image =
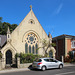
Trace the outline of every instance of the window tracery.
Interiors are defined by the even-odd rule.
[[[38,49],[37,51],[38,45],[38,40],[37,36],[33,33],[29,33],[25,38],[25,45],[26,43],[25,49],[25,53],[27,53],[30,52],[28,53],[38,54]],[[27,49],[27,47],[28,47],[28,48]]]

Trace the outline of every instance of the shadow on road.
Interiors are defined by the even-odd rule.
[[[31,64],[28,68],[29,69],[32,71],[41,71],[43,70],[35,69],[33,68]],[[48,69],[45,71],[52,70],[57,70],[59,68],[56,68],[52,69]]]
[[[34,69],[31,64],[28,68],[29,69],[32,71],[42,71],[38,69]]]

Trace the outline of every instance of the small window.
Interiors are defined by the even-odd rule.
[[[8,37],[9,39],[9,34]]]
[[[34,20],[32,18],[31,20],[30,18],[29,23],[34,24],[35,24]]]
[[[49,62],[49,59],[44,59],[44,61]]]
[[[31,21],[31,24],[33,24],[33,21]]]
[[[50,58],[50,62],[57,62],[57,60],[51,59]]]
[[[74,48],[75,48],[75,41],[72,41],[71,43],[71,47]]]
[[[35,62],[41,62],[43,60],[39,59],[36,59]]]

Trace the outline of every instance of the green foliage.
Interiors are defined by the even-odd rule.
[[[54,43],[50,43],[50,41],[47,41],[45,38],[44,40],[43,38],[42,43],[43,46],[38,48],[38,49],[43,48],[44,54],[45,57],[49,57],[48,48],[56,46],[56,44]]]
[[[57,45],[54,43],[50,44],[54,47]]]
[[[71,60],[72,58],[73,60],[73,52],[71,51],[69,51],[68,54]]]
[[[17,26],[17,24],[12,24],[5,22],[2,23],[2,17],[0,17],[0,34],[2,35],[6,35],[7,33],[8,25],[11,33]]]
[[[68,52],[68,56],[65,57],[65,62],[71,62],[69,63],[75,62],[75,56],[74,58],[73,53],[74,52],[70,51]]]
[[[18,54],[18,52],[15,56],[15,58],[20,57],[20,63],[23,63],[21,64],[26,63],[32,63],[34,61],[36,61],[34,60],[43,56],[38,55],[28,54],[22,53]]]

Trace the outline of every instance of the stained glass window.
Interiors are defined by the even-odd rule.
[[[31,46],[29,46],[29,53],[31,53]]]
[[[34,55],[34,45],[32,48],[32,52]]]
[[[38,54],[38,46],[36,42],[36,54]]]
[[[31,33],[27,34],[27,36],[25,38],[25,53],[27,53],[30,52],[28,53],[38,54],[38,50],[36,50],[38,47],[38,40],[37,36],[33,33]]]
[[[28,53],[28,44],[26,42],[25,47],[25,53]]]
[[[31,35],[29,38],[30,41],[33,41],[34,39],[33,35],[32,37]]]

